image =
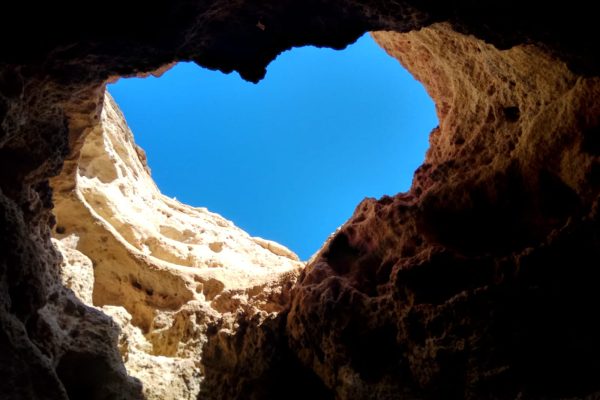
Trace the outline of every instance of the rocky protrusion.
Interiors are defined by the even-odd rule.
[[[55,243],[63,255],[62,281],[84,302],[111,316],[120,328],[119,349],[129,374],[141,381],[144,395],[149,399],[195,399],[201,389],[203,349],[209,334],[235,335],[239,327],[239,313],[250,319],[258,313],[261,319],[272,318],[282,310],[287,300],[286,293],[303,265],[291,251],[274,242],[251,237],[225,219],[202,208],[191,207],[162,195],[150,177],[143,150],[138,147],[118,107],[107,93],[103,106],[99,125],[88,134],[82,147],[73,183],[65,182],[74,176],[64,173],[52,182],[58,188],[70,188],[55,191],[56,238]]]
[[[600,119],[600,79],[577,76],[566,65],[535,46],[523,45],[503,51],[474,37],[455,32],[444,23],[408,33],[374,32],[377,41],[423,83],[435,102],[440,123],[430,136],[431,145],[424,164],[417,170],[410,193],[362,201],[349,221],[336,233],[303,272],[293,292],[287,326],[291,346],[304,364],[312,369],[339,398],[381,399],[386,398],[543,398],[574,397],[600,390],[600,343],[595,339],[600,333],[592,317],[600,308],[600,295],[593,282],[599,281],[600,237],[598,233],[599,185],[593,183],[600,160],[600,152],[589,150],[590,137],[596,135]]]
[[[142,7],[138,3],[105,0],[95,8],[85,3],[4,1],[0,15],[0,378],[0,397],[8,399],[84,399],[143,398],[141,382],[128,376],[120,354],[136,354],[144,368],[152,366],[156,356],[169,360],[157,371],[136,372],[145,383],[190,365],[183,361],[197,334],[194,318],[204,321],[213,312],[226,318],[208,324],[202,360],[201,377],[202,398],[464,398],[489,399],[597,398],[599,389],[598,300],[600,155],[598,93],[600,53],[594,4],[589,2],[435,1],[170,1]],[[79,155],[89,136],[103,143],[100,121],[106,80],[148,73],[177,61],[190,61],[225,72],[238,71],[246,80],[259,81],[268,63],[283,51],[302,44],[342,48],[367,31],[394,31],[375,35],[382,45],[424,83],[437,104],[441,126],[431,134],[431,147],[409,193],[361,202],[354,215],[311,261],[293,293],[290,310],[272,314],[289,301],[287,289],[296,279],[292,270],[272,284],[255,276],[247,285],[237,278],[244,269],[218,266],[231,251],[224,237],[209,238],[191,253],[202,267],[188,267],[188,252],[182,244],[196,233],[184,226],[191,220],[228,224],[203,210],[172,225],[137,219],[134,204],[124,201],[125,220],[110,211],[123,197],[111,182],[124,182],[121,168],[114,169],[92,144],[81,176]],[[106,314],[80,301],[89,297],[89,286],[60,274],[63,260],[50,239],[53,228],[74,267],[61,270],[67,274],[90,266],[77,252],[81,245],[90,261],[100,260],[92,295],[93,302],[104,305]],[[60,202],[58,210],[73,226],[54,225],[52,188]],[[177,201],[140,200],[166,212],[180,208]],[[134,273],[124,276],[102,249],[115,249],[115,259]],[[126,145],[125,161],[132,151],[138,155],[131,171],[144,170],[142,153]],[[172,388],[183,388],[186,380],[177,372]],[[118,139],[106,154],[111,157],[123,148]],[[165,380],[155,387],[156,398],[164,395]],[[79,219],[88,231],[72,231]],[[267,258],[276,257],[269,250],[256,248]],[[189,393],[199,388],[191,381]]]

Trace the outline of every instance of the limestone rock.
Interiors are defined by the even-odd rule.
[[[63,259],[61,265],[60,275],[63,285],[67,288],[72,290],[73,294],[79,298],[84,304],[92,305],[92,298],[94,277],[92,261],[86,256],[76,249],[78,238],[74,233],[60,240],[53,239],[52,242],[57,249],[61,254]]]
[[[0,381],[1,399],[142,399],[141,382],[128,376],[120,353],[131,348],[143,381],[159,374],[145,369],[161,356],[160,376],[179,376],[171,385],[180,391],[189,375],[179,373],[202,337],[201,398],[470,398],[485,399],[596,398],[599,391],[598,299],[600,154],[597,78],[600,74],[600,48],[594,4],[580,0],[567,2],[377,1],[168,1],[149,7],[129,2],[106,0],[97,7],[67,2],[4,2],[0,14]],[[176,232],[161,233],[156,219],[140,220],[133,202],[124,202],[125,219],[112,215],[113,199],[124,200],[110,180],[122,181],[127,172],[109,168],[107,161],[125,147],[125,158],[138,173],[144,169],[141,154],[117,140],[103,153],[88,146],[87,176],[79,180],[80,152],[89,140],[104,141],[101,124],[105,82],[119,77],[146,74],[185,59],[257,82],[278,53],[296,46],[313,45],[343,48],[366,31],[395,31],[375,34],[379,42],[425,84],[436,102],[441,126],[433,132],[426,163],[417,171],[411,192],[361,203],[352,219],[330,239],[301,276],[291,296],[286,289],[296,281],[292,271],[263,287],[261,277],[246,285],[234,269],[185,267],[180,259],[205,260],[204,255],[231,254],[222,236],[186,251],[178,237],[188,222],[217,221],[206,211],[177,212]],[[77,235],[88,259],[101,261],[91,299],[113,317],[83,303],[90,286],[61,274],[89,266],[67,242],[58,245],[77,267],[69,268],[51,241],[51,229],[64,228],[58,239],[75,238],[66,226],[54,226],[52,190],[73,222],[97,220]],[[141,203],[169,212],[183,206],[164,198],[161,203],[146,187]],[[115,249],[114,258],[133,274],[124,276],[102,249]],[[164,394],[165,379],[156,386],[156,397]],[[138,154],[138,161],[127,158],[132,151]],[[276,257],[262,247],[264,258]],[[292,308],[275,314],[284,303]],[[126,229],[130,221],[142,227]]]
[[[110,96],[106,94],[99,125],[87,136],[80,153],[74,185],[63,182],[74,177],[70,174],[61,175],[52,182],[54,186],[73,188],[55,191],[56,237],[62,239],[54,241],[63,255],[62,281],[76,292],[85,303],[99,307],[114,319],[121,329],[120,348],[128,373],[141,381],[147,399],[196,399],[200,390],[202,352],[208,329],[219,321],[220,328],[235,332],[234,322],[239,312],[249,316],[260,312],[268,314],[281,312],[285,304],[282,281],[293,282],[303,265],[295,254],[277,243],[250,236],[227,220],[203,208],[190,207],[161,194],[151,178],[144,153],[136,144],[122,114]]]
[[[596,142],[600,117],[600,79],[575,75],[567,66],[536,46],[522,45],[503,51],[474,37],[455,32],[446,24],[438,24],[409,33],[374,32],[374,38],[424,84],[437,106],[439,126],[432,131],[425,163],[417,170],[410,192],[363,201],[350,219],[307,266],[294,289],[287,327],[291,345],[304,364],[313,369],[338,398],[380,399],[385,398],[555,398],[600,391],[600,344],[594,339],[600,332],[590,318],[600,307],[600,297],[592,282],[597,282],[600,241],[597,222],[600,187],[589,180],[597,174],[600,153],[585,143]]]

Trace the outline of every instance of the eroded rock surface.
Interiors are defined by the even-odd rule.
[[[534,46],[519,46],[502,51],[475,38],[453,32],[447,25],[439,24],[410,33],[374,32],[375,39],[423,83],[437,105],[439,125],[432,133],[425,163],[417,170],[410,193],[363,201],[349,220],[304,271],[295,289],[287,325],[292,348],[340,398],[401,398],[400,393],[413,397],[460,398],[535,398],[579,396],[600,389],[600,332],[592,316],[600,306],[600,296],[595,287],[600,274],[597,268],[600,246],[598,231],[599,188],[596,181],[600,153],[589,145],[596,142],[600,120],[600,79],[576,76],[563,64]]]
[[[142,383],[125,372],[135,364],[138,378],[146,382],[174,373],[173,390],[200,391],[205,398],[486,398],[491,399],[594,398],[598,391],[600,355],[595,317],[600,307],[597,292],[599,253],[598,191],[600,187],[598,87],[600,64],[596,14],[591,3],[577,0],[566,3],[515,2],[345,1],[169,1],[146,4],[105,1],[95,7],[57,2],[34,4],[24,1],[3,4],[0,14],[0,382],[0,397],[10,399],[98,399],[143,398]],[[441,126],[431,134],[431,147],[409,193],[361,203],[352,219],[327,243],[301,277],[292,294],[290,309],[276,315],[260,308],[283,302],[277,288],[244,297],[252,284],[233,283],[229,292],[209,278],[235,280],[232,275],[213,277],[214,269],[182,266],[182,260],[206,260],[205,254],[227,254],[226,241],[219,239],[186,250],[184,223],[198,224],[211,214],[152,196],[152,191],[142,190],[143,204],[178,215],[173,226],[164,222],[166,215],[149,221],[136,217],[136,202],[122,200],[134,190],[117,184],[143,175],[143,162],[126,165],[132,146],[121,159],[123,142],[110,142],[108,155],[139,176],[101,166],[108,160],[90,150],[85,169],[79,170],[80,152],[89,140],[105,141],[99,132],[106,80],[150,72],[183,59],[226,72],[236,70],[248,80],[259,81],[269,61],[286,48],[309,44],[342,48],[366,31],[395,31],[376,34],[377,40],[424,83],[437,104]],[[70,217],[73,226],[56,226],[49,179],[60,174],[52,185]],[[132,273],[125,275],[101,250],[110,248]],[[78,217],[99,222],[74,236]],[[100,262],[93,288],[85,278],[95,258]],[[51,242],[51,228],[61,228],[59,249]],[[128,217],[110,214],[119,199]],[[248,303],[252,312],[233,315],[231,309]],[[196,340],[205,339],[198,369]],[[232,315],[210,326],[212,315]],[[164,383],[155,387],[156,396],[163,396]],[[269,242],[256,249],[269,253]]]
[[[161,194],[151,178],[144,153],[136,144],[123,116],[112,98],[106,94],[99,124],[87,137],[82,147],[75,175],[67,171],[53,180],[52,186],[70,188],[54,192],[57,245],[63,256],[63,281],[89,306],[96,306],[112,317],[121,330],[119,349],[129,374],[141,381],[144,395],[149,399],[194,399],[199,395],[202,379],[202,352],[209,335],[234,336],[239,328],[238,314],[257,321],[275,318],[287,302],[287,293],[303,265],[295,254],[275,242],[250,236],[222,217],[205,209],[188,206]]]

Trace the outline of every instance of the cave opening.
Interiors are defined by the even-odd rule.
[[[253,3],[223,2],[218,16],[201,1],[198,9],[146,7],[124,15],[107,6],[76,19],[59,7],[50,7],[36,31],[49,33],[34,46],[23,45],[15,33],[4,35],[12,43],[0,76],[0,112],[3,118],[0,161],[8,172],[0,184],[2,310],[0,340],[3,378],[0,397],[16,398],[84,396],[92,386],[97,398],[198,399],[200,387],[214,398],[242,398],[255,381],[258,391],[282,376],[296,377],[297,369],[285,368],[287,352],[339,398],[590,398],[597,395],[600,357],[595,319],[600,302],[596,288],[600,255],[598,176],[599,155],[592,143],[599,124],[599,78],[581,76],[566,67],[570,56],[595,64],[592,25],[561,7],[543,9],[469,5],[439,9],[431,2],[419,3],[414,14],[404,4],[336,5],[332,16],[307,7],[305,14],[283,2],[271,13],[281,28],[265,37]],[[268,53],[297,42],[344,43],[358,28],[399,30],[375,37],[424,82],[438,106],[440,125],[431,136],[431,147],[409,193],[365,202],[323,252],[305,267],[271,255],[271,270],[254,268],[252,281],[231,279],[240,269],[240,259],[223,257],[228,252],[217,231],[199,238],[179,224],[164,221],[207,213],[165,199],[156,220],[131,219],[130,211],[143,204],[160,205],[137,179],[144,173],[140,162],[129,172],[136,186],[111,185],[124,163],[112,167],[108,158],[136,150],[122,146],[130,137],[112,143],[107,158],[102,151],[102,127],[119,128],[118,109],[101,98],[105,78],[148,70],[172,60],[202,56],[200,64],[241,71],[251,78],[259,75]],[[254,246],[265,258],[246,259],[249,266],[263,266],[268,253]],[[301,376],[299,384],[283,385],[296,393],[309,386]],[[200,268],[181,268],[182,264],[196,266],[194,255],[208,255]],[[223,229],[223,236],[234,232],[222,219],[210,218]],[[129,204],[115,202],[119,193],[136,195]],[[62,174],[52,179],[53,199],[46,178],[56,175],[65,160]],[[56,226],[53,248],[47,231]],[[125,26],[135,28],[136,34],[127,38]],[[152,20],[155,14],[170,21],[165,24]],[[589,9],[571,7],[590,17]],[[450,19],[449,24],[426,25]],[[258,61],[246,63],[248,54]]]
[[[182,62],[158,77],[123,79],[107,88],[94,127],[86,132],[74,169],[66,167],[54,182],[54,244],[64,260],[60,273],[66,286],[73,289],[85,304],[97,307],[120,327],[120,352],[128,373],[143,382],[143,391],[171,391],[174,385],[166,380],[151,383],[139,373],[147,359],[177,373],[175,390],[192,399],[201,389],[209,391],[222,380],[232,356],[223,356],[223,346],[255,339],[238,334],[238,327],[248,325],[248,332],[269,331],[268,346],[250,357],[271,360],[262,367],[264,379],[276,379],[276,370],[300,370],[301,379],[318,382],[293,354],[287,354],[286,336],[282,334],[292,287],[306,266],[297,255],[306,260],[325,243],[328,235],[348,220],[361,200],[409,190],[414,171],[423,161],[430,131],[437,123],[434,106],[423,87],[367,34],[343,51],[305,47],[285,52],[270,65],[266,78],[256,85],[242,80],[237,74],[226,75]],[[189,362],[202,359],[202,368]],[[259,316],[248,322],[247,315]]]
[[[276,241],[289,248],[305,260],[315,253],[331,233],[346,221],[363,198],[395,194],[409,189],[414,171],[423,161],[430,131],[438,124],[433,102],[420,84],[367,33],[343,51],[311,47],[295,48],[282,54],[269,65],[266,77],[258,85],[245,81],[236,73],[226,74],[201,68],[191,63],[179,63],[159,77],[128,78],[109,85],[108,89],[122,110],[139,144],[146,152],[153,178],[163,193],[187,204],[204,207],[225,217],[252,235]]]
[[[54,181],[54,246],[62,255],[61,278],[84,304],[96,306],[119,328],[119,350],[128,373],[142,383],[142,391],[165,399],[172,390],[191,400],[200,392],[215,392],[236,357],[223,349],[252,345],[256,332],[266,332],[265,343],[236,362],[240,365],[255,359],[270,360],[255,370],[259,379],[281,381],[278,371],[295,371],[281,387],[292,381],[314,382],[305,390],[323,392],[322,381],[288,349],[285,324],[291,292],[306,266],[293,251],[305,260],[322,246],[336,228],[346,222],[363,198],[390,195],[409,190],[415,169],[423,162],[430,130],[438,123],[433,104],[422,86],[367,34],[343,51],[305,47],[285,52],[270,64],[266,78],[256,85],[242,80],[237,74],[226,75],[182,62],[158,77],[122,79],[107,88],[93,128],[87,130],[76,160],[76,168],[66,167]],[[148,361],[168,371],[178,371],[174,380],[150,380],[142,373]],[[80,389],[67,373],[73,366],[68,358],[62,372],[74,392]],[[242,213],[234,213],[240,205],[246,206]]]

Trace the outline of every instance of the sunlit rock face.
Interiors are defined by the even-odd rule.
[[[72,174],[61,175],[51,181],[54,186],[71,188],[54,192],[56,235],[64,259],[63,280],[87,305],[99,307],[120,326],[119,348],[128,373],[142,382],[144,396],[149,399],[194,399],[198,396],[202,379],[202,353],[210,331],[215,331],[224,341],[238,330],[237,315],[243,314],[261,321],[275,317],[287,303],[287,294],[303,265],[292,252],[278,244],[250,236],[222,217],[201,208],[194,208],[162,195],[150,177],[144,152],[136,144],[123,116],[108,93],[104,100],[100,122],[87,136],[81,149],[74,186],[66,183],[74,178]]]
[[[99,6],[14,2],[0,13],[0,397],[8,399],[111,399],[174,396],[206,398],[467,398],[486,399],[594,398],[600,390],[600,336],[594,320],[600,308],[597,288],[600,245],[598,191],[600,187],[598,84],[600,69],[596,14],[589,2],[577,1],[554,5],[535,2],[327,2],[171,1],[142,6],[107,0]],[[375,34],[379,43],[420,79],[436,102],[440,125],[431,135],[431,147],[409,193],[361,202],[354,216],[328,241],[294,284],[295,263],[282,248],[248,237],[215,215],[161,197],[147,177],[142,156],[120,123],[116,109],[104,96],[104,82],[117,77],[148,73],[175,61],[188,60],[227,72],[237,69],[245,79],[260,80],[269,61],[286,48],[310,44],[341,48],[367,31],[395,31]],[[270,265],[273,280],[255,269],[263,256],[281,263]],[[245,281],[239,259],[246,260],[254,278]],[[258,252],[256,258],[243,253],[246,245]],[[231,229],[236,239],[222,238]]]

